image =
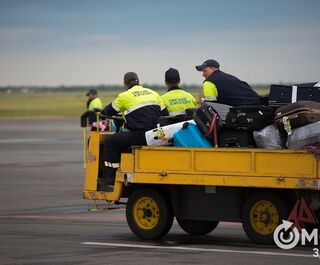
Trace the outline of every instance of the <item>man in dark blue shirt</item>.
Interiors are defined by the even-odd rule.
[[[245,82],[232,75],[225,73],[220,70],[220,64],[216,60],[210,59],[204,62],[203,64],[196,66],[196,70],[203,72],[203,77],[205,77],[205,81],[203,83],[203,90],[205,98],[205,101],[216,101],[216,102],[232,106],[247,105],[261,105],[258,94]]]

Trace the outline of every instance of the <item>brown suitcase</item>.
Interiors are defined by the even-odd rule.
[[[297,101],[299,102],[292,103],[277,109],[274,121],[280,130],[284,131],[284,130],[288,131],[291,128],[301,127],[302,126],[319,121],[320,121],[320,103],[311,101]]]

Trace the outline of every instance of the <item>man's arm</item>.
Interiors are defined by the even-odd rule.
[[[162,115],[165,116],[169,116],[169,113],[166,107],[165,108],[161,110]]]
[[[121,110],[123,105],[123,98],[122,94],[119,94],[113,102],[108,105],[103,109],[101,113],[106,116],[110,116],[109,117],[117,115]]]
[[[165,104],[164,103],[163,98],[157,93],[158,94],[157,97],[161,110],[162,115],[165,116],[169,116],[169,113]]]
[[[116,110],[115,110],[113,106],[113,103],[111,103],[105,107],[101,112],[101,114],[106,115],[104,116],[109,116],[109,117],[117,115],[120,112]]]
[[[218,92],[217,88],[215,84],[209,81],[205,81],[203,84],[203,91],[205,98],[203,98],[207,101],[216,101],[218,96]]]

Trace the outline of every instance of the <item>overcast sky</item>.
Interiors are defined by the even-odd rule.
[[[164,79],[164,72],[170,67],[177,68],[180,72],[183,84],[200,84],[203,80],[201,73],[196,71],[194,66],[209,58],[218,60],[223,71],[231,73],[250,83],[308,82],[320,80],[320,1],[314,0],[282,0],[223,1],[207,0],[159,0],[155,1],[123,0],[67,0],[0,0],[0,85],[26,85],[121,84],[126,71],[136,71],[143,83],[162,84]]]

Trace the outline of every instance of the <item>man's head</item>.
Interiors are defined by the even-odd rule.
[[[98,93],[97,92],[95,89],[91,89],[86,93],[86,97],[87,95],[89,99],[91,99],[96,98]]]
[[[220,65],[216,60],[212,59],[208,59],[200,65],[196,66],[196,70],[204,72],[202,73],[203,77],[207,78],[215,71],[219,69]]]
[[[134,72],[127,72],[124,76],[124,86],[128,89],[129,89],[134,86],[137,85],[139,85],[139,80],[138,75]]]
[[[177,70],[173,68],[170,68],[166,71],[165,76],[165,82],[168,87],[175,85],[178,85],[180,82],[180,76],[178,70]]]

